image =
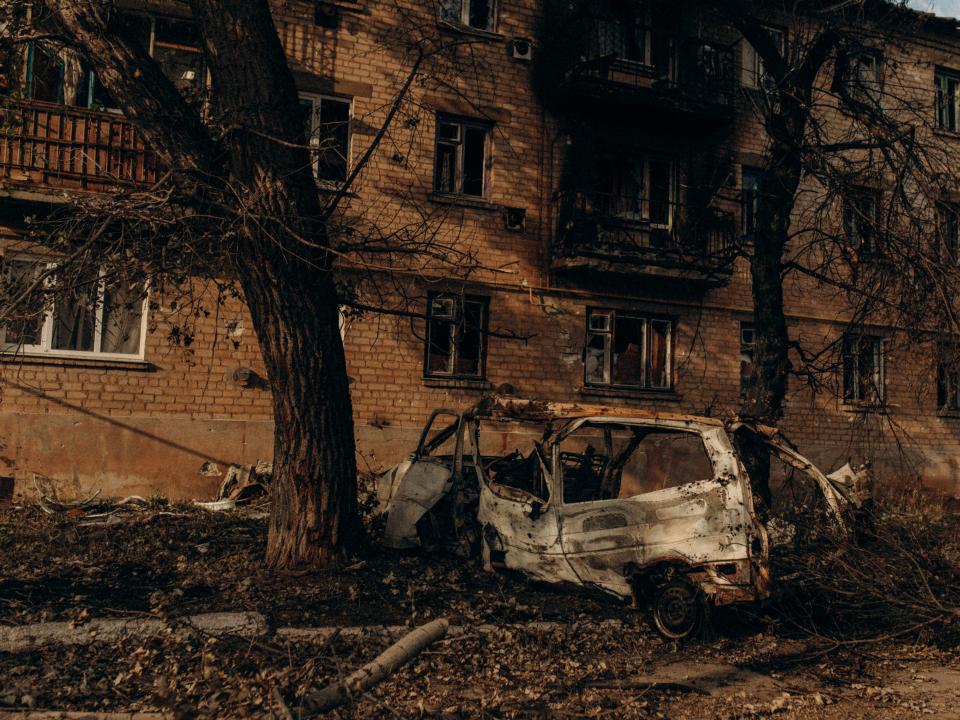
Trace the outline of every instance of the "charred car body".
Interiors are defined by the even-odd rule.
[[[387,513],[384,544],[397,549],[453,541],[464,551],[480,549],[486,567],[518,570],[540,580],[594,587],[615,596],[651,606],[656,629],[670,637],[683,637],[695,631],[710,607],[765,598],[770,593],[769,542],[748,476],[733,443],[734,433],[749,433],[789,465],[812,477],[841,529],[849,510],[862,506],[868,491],[867,469],[846,466],[827,477],[772,429],[709,418],[597,406],[538,402],[507,396],[490,396],[465,412],[442,409],[432,413],[413,455],[382,475],[378,491],[380,509]]]

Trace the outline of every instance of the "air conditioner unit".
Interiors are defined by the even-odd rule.
[[[532,42],[526,38],[513,38],[510,42],[511,55],[515,59],[525,61],[530,61],[532,58],[532,51],[533,53]]]

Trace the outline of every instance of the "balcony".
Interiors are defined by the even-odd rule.
[[[702,287],[713,287],[725,284],[732,274],[732,260],[736,230],[736,220],[734,214],[711,207],[698,211],[673,203],[657,212],[668,221],[660,225],[638,217],[621,198],[609,194],[570,192],[560,194],[558,211],[558,232],[553,246],[551,269],[569,275],[613,275],[628,279],[644,278],[651,279],[680,280]]]
[[[37,101],[14,100],[0,104],[0,188],[9,194],[18,192],[30,195],[64,191],[105,191],[125,187],[151,184],[159,178],[157,157],[145,147],[139,133],[129,121],[120,115]]]
[[[619,23],[597,22],[588,30],[581,58],[566,73],[563,84],[572,101],[588,101],[603,109],[631,107],[656,111],[652,118],[660,117],[667,122],[692,122],[716,125],[729,122],[734,115],[736,92],[733,48],[704,40],[647,30],[645,43],[625,42]]]

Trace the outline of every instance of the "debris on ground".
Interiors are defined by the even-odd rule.
[[[244,465],[234,464],[230,466],[223,480],[213,501],[195,501],[195,505],[209,511],[218,512],[236,509],[237,507],[269,496],[272,484],[272,463],[258,460],[254,465]]]

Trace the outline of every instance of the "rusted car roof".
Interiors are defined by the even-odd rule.
[[[469,411],[470,415],[477,418],[503,421],[514,420],[540,422],[548,422],[558,420],[569,420],[586,417],[610,417],[657,421],[670,421],[717,427],[724,427],[724,420],[680,413],[669,413],[630,408],[626,408],[587,404],[551,402],[526,399],[508,395],[492,394],[484,398]]]

